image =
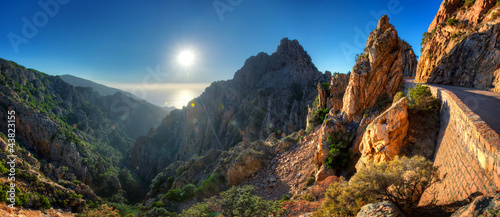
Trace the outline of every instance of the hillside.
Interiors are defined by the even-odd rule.
[[[147,132],[147,130],[157,125],[166,114],[164,110],[143,101],[138,101],[119,92],[109,96],[100,96],[90,88],[75,87],[66,83],[60,78],[29,69],[10,61],[0,59],[0,88],[2,92],[0,100],[1,120],[7,120],[7,110],[13,110],[17,113],[16,135],[21,144],[39,160],[44,162],[39,168],[40,172],[52,180],[60,180],[79,181],[88,185],[99,195],[110,199],[114,197],[119,201],[141,193],[133,190],[141,187],[141,181],[123,165],[122,156],[127,154],[134,142],[135,138]],[[1,132],[7,132],[7,122],[3,121],[0,125]]]

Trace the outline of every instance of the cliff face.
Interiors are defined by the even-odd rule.
[[[297,131],[306,126],[307,106],[316,96],[315,84],[324,77],[312,63],[309,55],[296,40],[283,39],[275,52],[271,55],[261,53],[246,60],[244,66],[236,72],[232,80],[215,82],[210,85],[200,97],[195,99],[186,107],[181,110],[174,111],[164,119],[161,125],[158,129],[150,131],[148,135],[138,139],[130,157],[129,165],[134,168],[139,167],[138,173],[148,180],[152,179],[164,168],[176,160],[186,160],[195,155],[202,156],[210,149],[226,150],[242,141],[264,140],[271,132],[286,133]]]
[[[403,71],[406,70],[406,75],[411,75],[415,69],[416,62],[416,58],[412,58],[414,54],[411,48],[403,41],[398,36],[398,34],[393,25],[389,23],[389,18],[385,14],[379,21],[376,29],[370,33],[369,37],[366,44],[365,53],[360,55],[356,63],[350,76],[349,84],[344,95],[342,111],[350,121],[363,114],[364,110],[370,108],[374,107],[379,97],[385,94],[390,98],[399,90],[403,82]]]
[[[79,180],[91,186],[100,194],[106,196],[111,196],[123,187],[121,182],[128,182],[118,178],[121,158],[132,145],[135,137],[158,124],[166,112],[159,108],[143,101],[138,101],[120,93],[110,96],[100,96],[89,88],[77,88],[66,83],[57,76],[50,76],[32,69],[27,69],[12,62],[0,59],[0,118],[6,120],[7,110],[11,109],[16,112],[16,132],[18,137],[27,149],[40,158],[48,162],[40,168],[47,176],[57,179]],[[5,121],[0,123],[0,132],[6,132],[7,126]],[[129,173],[124,168],[123,173]]]
[[[496,0],[476,0],[475,2],[468,4],[459,0],[453,0],[451,1],[444,1],[429,28],[427,33],[424,33],[422,54],[418,64],[418,69],[416,79],[417,82],[461,86],[500,92],[500,51],[500,19],[497,18],[500,12],[499,7],[495,6]]]

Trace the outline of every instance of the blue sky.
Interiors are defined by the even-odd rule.
[[[420,41],[439,8],[441,1],[392,0],[356,1],[318,0],[305,1],[233,0],[155,0],[141,1],[135,0],[109,1],[43,0],[39,1],[19,0],[3,2],[0,8],[0,57],[18,62],[23,65],[54,75],[71,74],[106,84],[132,84],[147,80],[148,68],[165,77],[154,80],[159,83],[209,83],[214,81],[231,79],[247,58],[260,52],[273,53],[282,38],[297,39],[309,54],[320,71],[349,72],[354,64],[354,54],[362,52],[367,36],[380,16],[387,12],[400,37],[411,44],[419,56]],[[177,60],[178,53],[190,49],[195,55],[195,62],[189,66],[181,66]],[[40,3],[52,3],[47,11]]]

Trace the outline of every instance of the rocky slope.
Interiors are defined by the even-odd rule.
[[[120,93],[110,96],[100,96],[90,88],[80,88],[69,85],[57,76],[50,76],[32,69],[28,69],[13,62],[0,59],[0,118],[5,121],[8,109],[16,111],[16,132],[23,145],[36,156],[46,161],[40,169],[49,177],[53,179],[79,180],[91,186],[100,194],[104,196],[111,196],[126,187],[130,190],[132,186],[125,183],[133,183],[137,189],[139,180],[129,180],[130,171],[120,166],[122,157],[132,145],[135,138],[157,124],[165,114],[164,110],[143,101],[138,101]],[[6,132],[8,122],[4,121],[0,123],[0,132]],[[123,174],[125,178],[120,178],[118,174]]]
[[[133,168],[138,168],[137,172],[147,180],[151,180],[161,171],[172,163],[178,160],[186,160],[195,155],[202,156],[210,150],[227,150],[242,141],[265,140],[269,134],[275,132],[279,135],[296,131],[306,126],[307,105],[313,101],[317,94],[315,89],[317,82],[323,80],[323,76],[312,63],[309,55],[296,40],[291,40],[284,38],[273,55],[261,53],[246,60],[244,66],[236,72],[232,80],[215,82],[208,87],[203,94],[189,103],[188,107],[174,111],[164,119],[161,125],[136,141],[133,151],[133,155],[129,156],[129,165]]]
[[[499,69],[500,55],[500,20],[498,17],[500,11],[496,0],[478,0],[474,1],[446,0],[442,4],[428,30],[424,35],[422,42],[422,54],[418,64],[418,69],[416,79],[417,82],[461,86],[500,92],[500,73]]]

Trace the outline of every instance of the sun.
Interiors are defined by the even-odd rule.
[[[192,65],[192,64],[194,61],[194,55],[191,51],[187,50],[180,52],[178,56],[178,61],[181,65],[186,66]]]

